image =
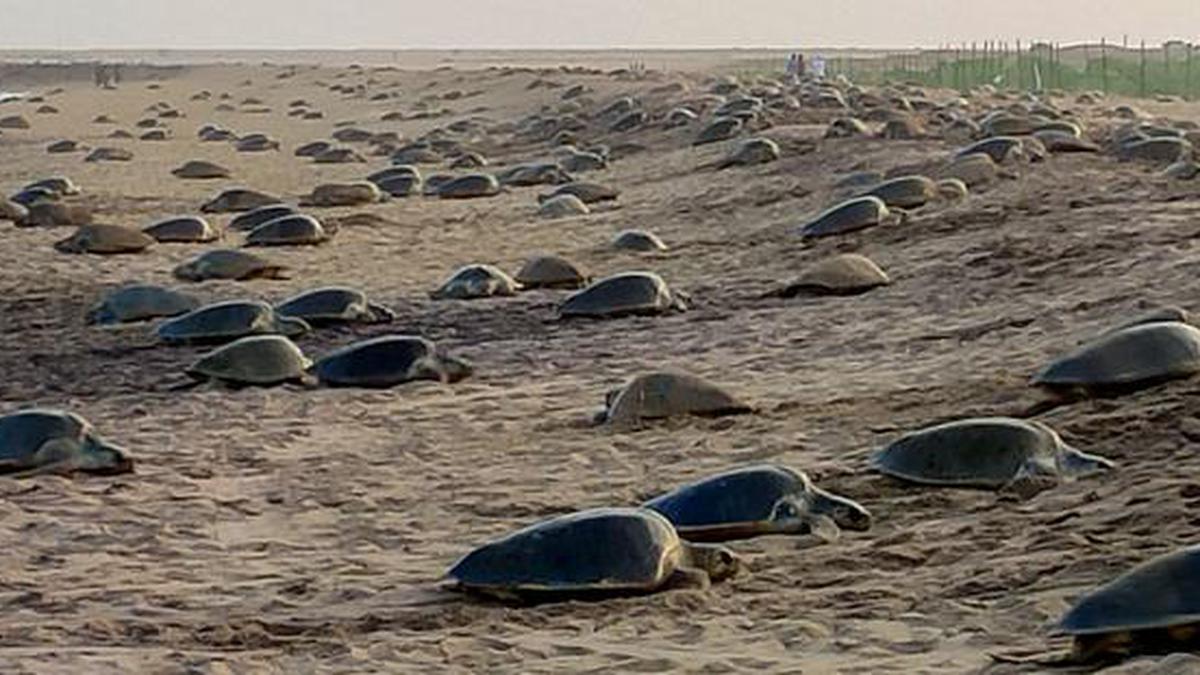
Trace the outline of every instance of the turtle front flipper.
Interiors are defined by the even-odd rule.
[[[841,531],[834,519],[829,516],[810,512],[804,516],[805,521],[808,526],[811,533],[826,543],[832,544],[838,541],[840,537]]]
[[[1103,457],[1086,453],[1064,445],[1060,451],[1057,459],[1059,471],[1063,476],[1073,478],[1086,476],[1111,470],[1116,467],[1115,463]]]
[[[368,311],[368,322],[373,324],[392,323],[397,317],[396,313],[390,308],[374,303],[368,303],[367,307]]]
[[[707,590],[711,585],[711,580],[707,572],[700,569],[684,567],[680,567],[675,569],[661,587],[665,590],[680,590],[684,589]]]

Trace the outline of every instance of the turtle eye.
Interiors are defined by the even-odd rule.
[[[734,562],[734,558],[731,552],[722,549],[719,553],[719,558],[720,562],[724,565],[732,565]]]
[[[796,506],[790,501],[781,501],[775,508],[772,519],[775,520],[791,520],[799,517],[799,512]]]

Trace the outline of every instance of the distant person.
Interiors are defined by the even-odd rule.
[[[817,79],[824,79],[826,76],[826,60],[824,56],[817,54],[812,57],[811,62],[810,72],[813,77]]]

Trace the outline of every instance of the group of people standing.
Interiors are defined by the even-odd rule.
[[[816,78],[825,78],[826,64],[824,57],[820,55],[814,55],[808,60],[803,53],[795,52],[789,55],[786,70],[786,74],[789,80],[795,82],[806,75],[810,75]]]
[[[110,89],[120,82],[121,78],[120,65],[116,64],[109,65],[105,64],[94,64],[93,73],[95,86]]]

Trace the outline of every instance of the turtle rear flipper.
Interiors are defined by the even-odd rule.
[[[1027,666],[1041,668],[1063,669],[1080,667],[1085,665],[1070,653],[1046,651],[1036,651],[1038,652],[1006,654],[1002,653],[989,653],[988,655],[995,663]]]

